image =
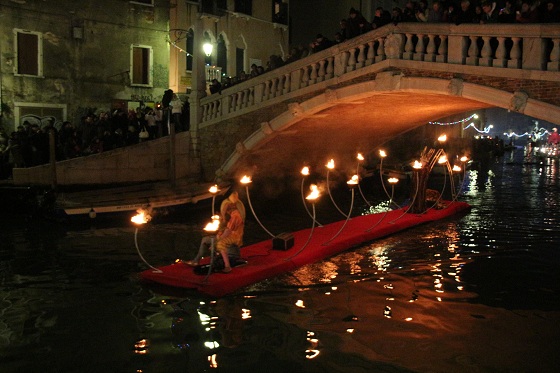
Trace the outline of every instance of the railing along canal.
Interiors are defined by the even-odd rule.
[[[462,25],[403,23],[398,25],[389,25],[352,39],[274,70],[240,83],[223,91],[204,98],[200,102],[202,109],[202,118],[201,125],[211,124],[229,117],[242,114],[256,105],[260,107],[277,103],[276,98],[286,99],[290,96],[304,93],[305,88],[341,77],[386,60],[405,60],[460,65],[554,72],[560,73],[560,24],[520,24]],[[423,65],[422,69],[430,69]]]

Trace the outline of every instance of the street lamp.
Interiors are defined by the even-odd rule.
[[[205,54],[207,57],[211,56],[211,55],[213,51],[213,45],[210,43],[207,42],[203,44],[203,50]]]

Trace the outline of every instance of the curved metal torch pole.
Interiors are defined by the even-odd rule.
[[[360,194],[365,202],[369,207],[373,207],[372,206],[368,200],[365,197],[362,191],[360,184],[358,182],[358,187]],[[360,164],[358,161],[356,175],[359,175],[359,170]]]
[[[273,238],[277,237],[264,227],[264,226],[260,221],[256,215],[252,206],[249,194],[249,189],[247,185],[246,187],[246,192],[249,205],[253,215],[259,224],[263,229],[267,233]]]
[[[444,182],[439,196],[433,204],[427,209],[432,209],[436,207],[440,201],[442,197],[446,187],[447,181],[447,175],[444,175]],[[447,167],[447,173],[449,173],[449,167]],[[451,175],[450,176],[451,178]],[[453,191],[452,192],[453,194]]]
[[[392,198],[389,194],[386,188],[385,183],[383,177],[383,170],[382,172],[383,160],[385,158],[381,158],[380,167],[380,178],[381,184],[385,193],[389,197],[392,202],[397,208],[401,208]]]
[[[329,183],[329,176],[330,170],[328,170],[327,173],[326,184],[327,182],[327,190],[330,198],[333,204],[336,208],[342,215],[348,219],[349,217],[349,215],[347,215],[343,212],[341,210],[338,206],[334,200],[331,193]]]
[[[135,231],[134,240],[137,251],[142,261],[148,266],[154,270],[154,272],[158,273],[162,273],[163,271],[149,264],[142,255],[139,249],[137,237],[138,233],[138,228],[136,228]]]
[[[311,216],[313,221],[310,233],[306,242],[296,253],[289,257],[284,260],[286,261],[290,260],[293,258],[303,251],[310,241],[314,231],[316,221],[315,218],[315,204],[313,203],[312,205],[313,215]]]
[[[384,219],[387,215],[390,210],[391,202],[393,197],[394,191],[394,185],[392,185],[392,189],[391,198],[389,201],[389,204],[388,209],[387,209],[379,220],[378,222],[377,222],[372,226],[365,231],[368,232],[369,232],[379,225]]]
[[[212,217],[215,213],[215,203],[216,195],[214,194],[212,198],[212,210],[211,215]]]
[[[456,192],[455,197],[451,202],[451,203],[456,202],[461,193],[464,188],[466,177],[466,170],[464,170],[463,173],[463,179],[461,182],[461,184],[458,191]],[[448,207],[450,204],[447,206]]]
[[[416,200],[418,194],[419,188],[419,179],[416,183],[416,189],[415,194],[410,204],[406,210],[398,217],[389,222],[390,224],[394,224],[395,222],[396,221],[403,217],[406,213],[408,213],[414,204],[414,203]],[[418,173],[416,173],[416,177],[419,177]]]
[[[212,272],[213,267],[214,263],[214,259],[215,247],[214,243],[215,239],[215,235],[211,237],[211,241],[210,252],[211,252],[210,257],[210,263],[209,267],[208,272],[205,277],[203,281],[203,283],[206,283],[209,277]]]
[[[355,192],[354,194],[354,188],[352,188],[352,194],[350,210],[344,223],[338,232],[330,239],[322,244],[323,246],[327,245],[339,235],[343,230],[348,222],[350,218],[353,207],[354,199]]]
[[[322,223],[321,225],[315,218],[315,214],[312,215],[309,210],[306,203],[305,199],[304,190],[304,182],[305,178],[302,179],[301,187],[301,191],[302,201],[305,208],[308,214],[313,220],[316,225],[317,223],[317,226],[322,227]],[[314,209],[314,204],[313,207]]]

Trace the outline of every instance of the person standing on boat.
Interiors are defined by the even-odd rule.
[[[221,255],[224,262],[224,268],[222,272],[227,273],[231,272],[231,267],[229,255],[230,250],[238,251],[243,244],[244,224],[246,214],[244,204],[239,198],[238,192],[233,190],[228,198],[223,201],[220,208],[221,219],[225,222],[225,228],[216,235],[216,249]],[[197,256],[192,260],[186,263],[192,266],[197,266],[206,251],[209,250],[212,244],[212,236],[207,236],[202,239]],[[234,256],[238,256],[238,252],[236,252]]]

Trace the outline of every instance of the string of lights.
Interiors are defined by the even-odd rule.
[[[478,117],[478,115],[476,114],[472,114],[472,115],[466,118],[462,119],[458,121],[452,122],[429,122],[429,124],[434,124],[444,126],[454,125],[456,124],[463,123],[472,119],[477,119]]]
[[[493,127],[493,125],[490,125],[486,127],[482,130],[477,129],[474,123],[471,123],[462,129],[466,130],[470,127],[471,127],[477,131],[479,133],[484,134],[488,134]]]

